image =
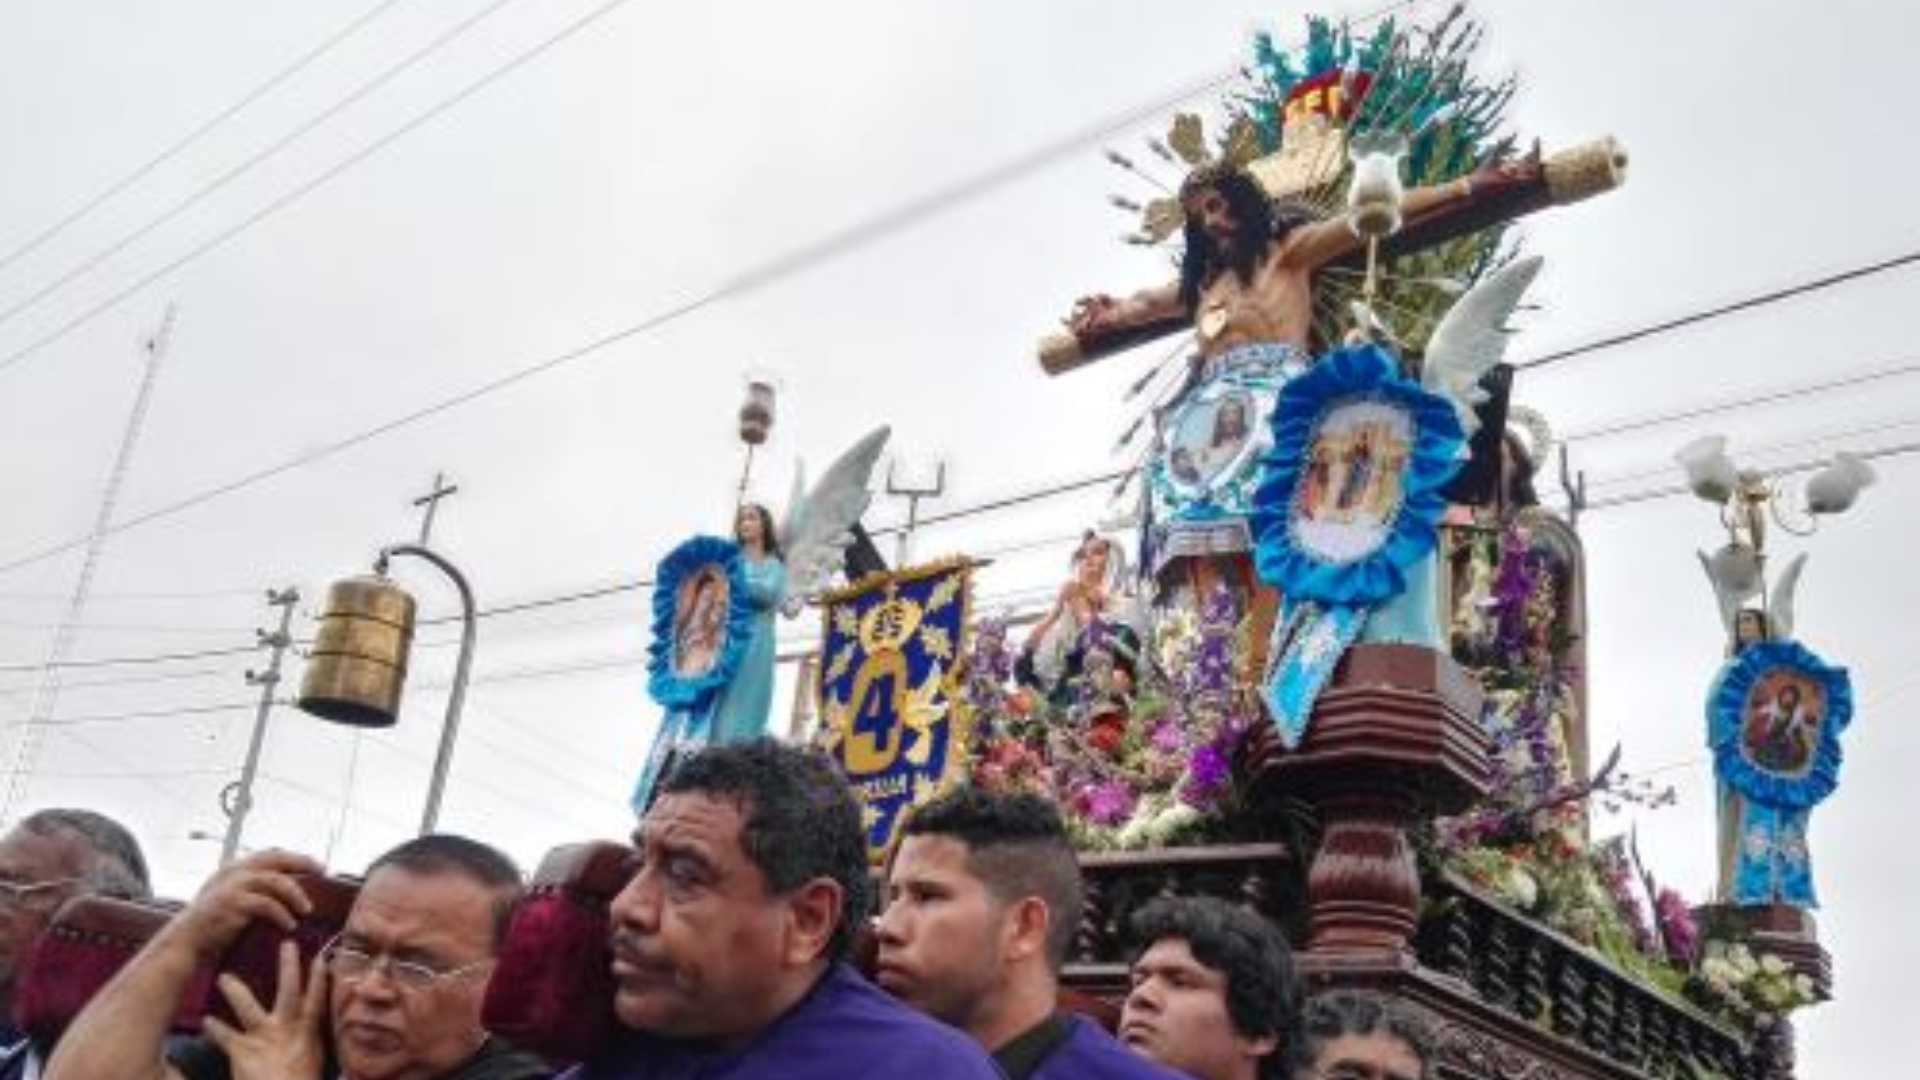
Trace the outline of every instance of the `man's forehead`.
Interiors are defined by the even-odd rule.
[[[1135,965],[1138,969],[1158,971],[1184,971],[1224,982],[1224,974],[1194,957],[1189,941],[1182,937],[1170,936],[1157,939],[1141,955]]]
[[[85,871],[91,849],[79,836],[65,829],[56,828],[42,832],[17,825],[0,840],[0,871],[19,878],[40,879],[77,875]]]
[[[888,864],[888,880],[910,878],[922,879],[979,880],[970,865],[971,848],[963,841],[947,835],[906,835],[894,852]]]
[[[469,944],[491,942],[495,890],[472,877],[454,872],[422,873],[398,866],[385,866],[374,871],[363,883],[348,916],[344,930],[350,934],[385,945]]]
[[[663,794],[638,825],[632,837],[635,846],[643,848],[650,842],[700,846],[744,851],[740,840],[746,814],[742,800],[721,794],[697,791]]]

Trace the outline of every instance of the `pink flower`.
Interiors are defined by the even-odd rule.
[[[1135,800],[1134,795],[1124,782],[1116,779],[1099,782],[1090,786],[1084,792],[1084,811],[1087,818],[1096,824],[1113,825],[1125,820],[1132,812]]]

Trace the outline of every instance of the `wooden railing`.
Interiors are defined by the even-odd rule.
[[[1693,1078],[1705,1070],[1733,1080],[1764,1080],[1769,1068],[1740,1035],[1691,1006],[1667,996],[1575,942],[1448,877],[1427,883],[1427,911],[1415,943],[1420,965],[1460,980],[1483,1002],[1641,1074],[1653,1077]]]
[[[1248,907],[1278,924],[1289,938],[1298,939],[1303,924],[1302,869],[1288,848],[1281,843],[1258,843],[1088,854],[1081,858],[1086,903],[1070,963],[1069,981],[1083,990],[1099,993],[1121,993],[1127,983],[1127,968],[1141,944],[1135,939],[1130,924],[1133,914],[1159,896],[1213,896]]]

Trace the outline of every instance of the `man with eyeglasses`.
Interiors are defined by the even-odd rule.
[[[360,1080],[531,1080],[548,1072],[541,1063],[508,1047],[481,1028],[481,1007],[496,948],[523,886],[513,862],[484,844],[451,835],[428,835],[403,843],[371,864],[341,933],[303,981],[291,946],[284,947],[276,1000],[261,1004],[231,975],[220,982],[239,1022],[236,1026],[208,1018],[205,1039],[163,1051],[167,1028],[199,965],[223,951],[252,920],[263,919],[290,930],[311,905],[294,875],[321,873],[320,865],[302,856],[272,850],[252,856],[215,874],[188,908],[162,929],[76,1020],[42,1080],[325,1080],[334,1075]]]
[[[16,974],[27,949],[44,933],[59,906],[75,896],[100,894],[135,900],[149,896],[148,870],[137,841],[125,827],[105,816],[85,809],[44,809],[26,817],[0,841],[0,1080],[29,1075],[51,1047],[33,1046],[11,1025]]]

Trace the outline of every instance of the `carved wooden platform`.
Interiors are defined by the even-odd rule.
[[[1288,751],[1263,727],[1242,751],[1252,783],[1253,830],[1277,842],[1083,856],[1088,903],[1066,980],[1071,987],[1116,1001],[1126,992],[1128,964],[1140,947],[1126,926],[1133,911],[1157,895],[1216,895],[1244,904],[1273,920],[1293,943],[1308,988],[1367,987],[1413,1002],[1433,1020],[1442,1076],[1486,1080],[1625,1080],[1717,1076],[1733,1080],[1788,1080],[1792,1069],[1791,1030],[1783,1024],[1762,1033],[1739,1032],[1635,979],[1594,952],[1449,878],[1422,881],[1408,833],[1423,817],[1460,811],[1484,792],[1488,777],[1487,747],[1478,722],[1479,689],[1449,658],[1417,647],[1372,645],[1353,648],[1321,698],[1303,744]],[[1304,807],[1317,819],[1319,838],[1309,853],[1282,844],[1281,809]]]

